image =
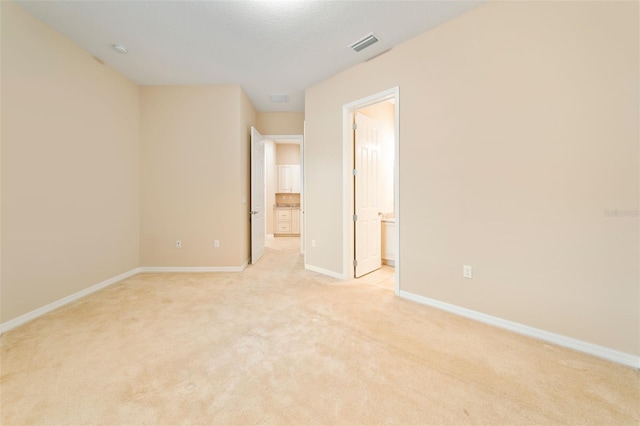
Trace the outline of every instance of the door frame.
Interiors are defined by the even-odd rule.
[[[352,125],[356,111],[384,101],[393,100],[395,108],[394,127],[394,188],[395,230],[395,294],[398,295],[400,291],[400,228],[401,224],[400,203],[400,131],[400,123],[399,100],[400,94],[399,85],[392,88],[343,105],[342,111],[343,119],[343,236],[343,277],[348,280],[354,278],[353,261],[355,254],[354,224],[353,220],[354,210],[354,186],[353,177],[354,155],[354,134]]]
[[[250,264],[255,264],[262,258],[264,254],[266,235],[266,179],[266,154],[264,140],[264,136],[253,126],[251,126],[250,149],[250,226]],[[263,197],[261,205],[256,206],[260,197],[256,197],[257,188],[261,188]],[[262,171],[256,174],[256,161],[261,158],[262,162]],[[256,253],[256,239],[260,243],[260,238],[262,244],[261,251]],[[262,235],[256,230],[257,224],[262,220]],[[256,150],[256,144],[259,144],[261,153]],[[255,185],[257,178],[260,185]],[[262,217],[259,215],[262,208]],[[256,254],[260,256],[256,258]]]
[[[284,140],[289,141],[293,144],[298,144],[300,151],[300,196],[300,240],[301,244],[300,249],[300,253],[306,256],[304,252],[304,240],[306,233],[306,222],[304,212],[305,177],[304,156],[304,135],[298,134],[293,135],[263,135],[264,139],[268,140],[272,140],[275,142]],[[266,190],[265,192],[265,198],[266,196]],[[265,224],[265,230],[266,228],[266,222]],[[266,221],[266,214],[265,219]]]

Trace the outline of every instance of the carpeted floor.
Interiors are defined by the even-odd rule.
[[[640,418],[640,375],[639,371],[461,318],[393,296],[393,268],[386,267],[357,281],[343,282],[304,270],[296,239],[273,239],[262,260],[242,273],[139,274],[9,332],[0,337],[1,425],[69,424],[148,425],[200,424],[204,425],[305,424],[356,425],[387,424],[516,424],[638,425]]]

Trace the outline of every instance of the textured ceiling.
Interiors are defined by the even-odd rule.
[[[469,10],[480,3],[455,1],[161,1],[18,1],[22,7],[140,85],[170,85],[237,84],[242,85],[258,111],[304,111],[304,89],[356,64],[371,58],[414,36],[430,29]],[[372,32],[381,40],[358,54],[347,46]],[[289,103],[271,103],[268,94],[289,94]],[[118,54],[110,48],[115,43],[125,45],[130,52],[126,55]]]

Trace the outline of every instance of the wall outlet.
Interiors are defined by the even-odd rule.
[[[182,248],[182,241],[180,240],[176,240],[176,248]]]
[[[468,265],[463,265],[463,277],[466,278],[471,279],[472,277],[472,266]]]
[[[311,247],[314,247],[315,249],[316,245],[316,241],[317,240],[313,239],[311,241]]]
[[[215,248],[219,248],[220,246],[220,241],[218,240],[214,240],[214,246]]]

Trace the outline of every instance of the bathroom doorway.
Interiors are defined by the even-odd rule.
[[[344,269],[346,278],[360,277],[383,268],[387,274],[393,273],[396,295],[400,289],[399,264],[399,170],[398,152],[399,148],[399,89],[395,88],[343,106],[343,116],[345,160],[345,265]]]

